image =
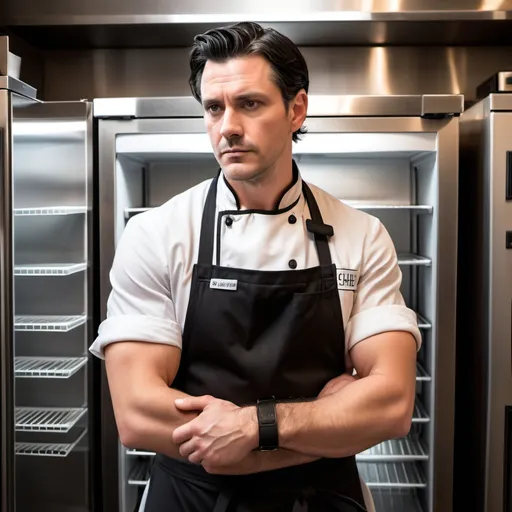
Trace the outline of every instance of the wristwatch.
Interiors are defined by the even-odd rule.
[[[276,399],[266,399],[264,400],[258,400],[256,405],[259,429],[259,449],[262,451],[273,451],[278,449],[278,428],[276,410]]]

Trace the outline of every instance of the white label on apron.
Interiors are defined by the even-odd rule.
[[[237,289],[237,280],[227,279],[211,279],[210,282],[210,288],[224,290],[232,291],[236,291]]]
[[[337,269],[337,282],[338,290],[356,291],[358,282],[358,270],[342,269]]]

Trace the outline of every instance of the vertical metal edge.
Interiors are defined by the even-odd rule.
[[[96,325],[95,308],[95,249],[96,251],[94,224],[95,220],[94,201],[95,190],[93,152],[94,137],[92,109],[92,103],[84,101],[85,138],[84,143],[86,208],[85,253],[87,260],[87,272],[85,286],[85,301],[88,317],[85,336],[86,344],[84,351],[88,356],[87,380],[88,412],[89,458],[88,476],[89,480],[89,509],[94,511],[101,512],[101,497],[103,491],[101,465],[101,403],[99,399],[99,363],[88,350],[93,338]]]
[[[115,175],[116,171],[115,164],[116,151],[115,146],[117,121],[98,120],[97,133],[97,184],[98,188],[97,205],[98,224],[99,258],[97,271],[99,292],[98,325],[106,316],[106,308],[107,300],[111,290],[109,275],[115,252]],[[101,433],[103,488],[103,510],[110,512],[120,511],[124,512],[122,487],[122,480],[119,476],[119,442],[117,430],[104,362],[100,362],[101,368]]]
[[[0,510],[8,512],[15,512],[15,442],[14,419],[14,356],[13,352],[14,340],[13,281],[13,222],[12,213],[13,209],[12,200],[13,195],[11,141],[11,133],[10,129],[12,118],[10,94],[6,91],[0,91],[0,225],[0,399],[1,441],[0,445],[1,461],[1,483]]]
[[[458,202],[459,118],[454,118],[438,131],[438,205],[436,218],[438,234],[436,255],[437,261],[436,285],[437,329],[435,349],[435,377],[433,381],[436,407],[435,413],[433,449],[434,453],[433,480],[433,496],[432,511],[452,511],[453,493],[453,459],[454,437],[456,323],[457,257]]]

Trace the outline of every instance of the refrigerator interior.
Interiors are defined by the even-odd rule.
[[[41,104],[27,105],[14,99],[12,133],[14,257],[14,346],[16,458],[16,512],[90,512],[90,461],[88,429],[89,359],[87,351],[90,341],[91,270],[90,266],[91,190],[88,153],[88,107],[85,103],[64,105]]]
[[[435,372],[437,334],[436,327],[436,276],[438,182],[437,133],[312,133],[294,146],[294,157],[305,180],[322,188],[334,196],[381,219],[394,241],[403,275],[402,292],[406,303],[417,312],[423,340],[418,356],[417,379],[417,399],[411,431],[406,438],[389,441],[365,451],[357,457],[361,474],[371,489],[379,512],[433,512],[432,488],[434,457],[433,447],[435,411],[433,376]],[[115,236],[117,241],[132,216],[159,205],[192,186],[218,173],[218,165],[212,154],[207,136],[202,133],[132,133],[116,135],[115,184]],[[120,448],[120,485],[122,512],[135,511],[148,477],[154,453]]]

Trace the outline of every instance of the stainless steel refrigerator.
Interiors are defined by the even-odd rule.
[[[450,512],[452,496],[452,464],[454,417],[457,224],[459,115],[463,109],[462,96],[311,96],[307,124],[308,134],[294,148],[294,156],[304,179],[323,188],[336,197],[381,219],[393,238],[403,276],[402,292],[408,305],[416,311],[424,343],[418,355],[417,380],[417,398],[412,429],[406,438],[388,441],[357,456],[360,473],[371,489],[379,512]],[[98,131],[100,286],[101,319],[105,317],[107,299],[110,291],[109,274],[117,242],[131,216],[160,204],[201,181],[214,176],[218,170],[203,123],[201,107],[191,98],[127,98],[94,100],[94,115]],[[103,429],[104,465],[107,480],[105,488],[105,510],[133,512],[148,478],[153,454],[140,450],[126,449],[119,444],[115,426],[111,420]],[[108,396],[104,396],[103,418],[112,417]]]
[[[42,103],[36,99],[36,90],[10,76],[0,76],[0,424],[1,484],[0,509],[4,512],[85,512],[93,510],[94,492],[101,487],[101,481],[94,482],[92,440],[94,429],[89,428],[92,366],[87,350],[92,338],[92,186],[91,105],[87,103]],[[0,38],[0,58],[8,56],[8,38]]]
[[[476,510],[484,512],[512,512],[512,72],[501,72],[478,88],[479,94],[487,96],[467,110],[461,118],[460,168],[459,300],[457,334],[457,369],[455,476],[455,510]]]

